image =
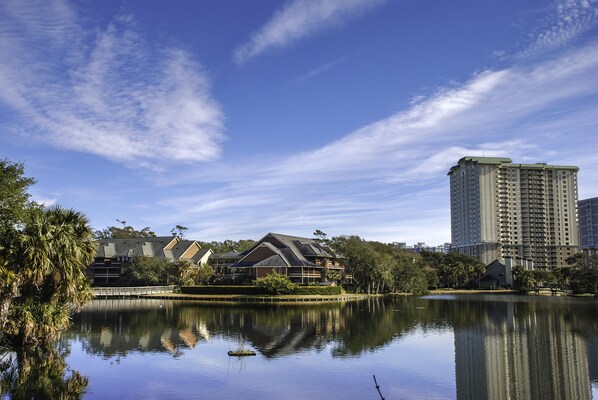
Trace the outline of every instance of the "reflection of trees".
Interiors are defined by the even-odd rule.
[[[515,320],[534,320],[537,314],[556,313],[564,316],[563,329],[571,329],[596,336],[598,322],[591,316],[596,306],[585,307],[579,303],[568,301],[547,301],[533,297],[481,296],[452,297],[437,297],[371,298],[365,301],[329,304],[276,305],[264,304],[205,305],[191,302],[155,300],[108,300],[96,301],[75,317],[75,328],[69,334],[80,338],[86,351],[104,356],[125,355],[130,351],[169,351],[175,356],[183,355],[185,350],[216,336],[233,341],[241,340],[267,357],[276,357],[314,349],[321,350],[331,345],[333,356],[348,357],[381,348],[417,328],[424,331],[454,328],[456,332],[491,325],[513,330]]]
[[[0,356],[0,394],[5,395],[12,399],[81,399],[88,384],[87,378],[82,376],[76,371],[72,371],[67,375],[68,370],[65,358],[69,351],[63,348],[42,350],[39,348],[25,350],[19,349],[14,352],[6,352]]]

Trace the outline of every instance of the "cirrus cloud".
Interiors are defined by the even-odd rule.
[[[6,1],[0,7],[0,84],[3,89],[0,93],[0,101],[17,112],[21,129],[36,140],[42,140],[61,148],[90,153],[129,165],[156,168],[158,164],[170,162],[212,161],[220,156],[220,144],[224,139],[224,117],[219,104],[211,97],[209,77],[200,64],[187,52],[176,48],[150,44],[139,31],[133,18],[125,15],[118,16],[103,27],[87,26],[73,8],[61,1],[30,3],[26,7],[17,1]]]
[[[363,15],[367,11],[384,3],[387,0],[331,0],[327,1],[311,0],[294,0],[285,4],[267,23],[251,36],[249,40],[234,51],[233,59],[238,64],[242,64],[252,58],[272,48],[284,47],[298,40],[328,27],[340,24]]]

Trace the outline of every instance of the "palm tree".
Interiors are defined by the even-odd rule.
[[[96,243],[86,217],[75,211],[55,206],[47,208],[35,208],[31,209],[23,227],[12,232],[9,239],[9,246],[4,246],[4,258],[7,262],[8,268],[16,273],[19,278],[18,296],[14,298],[10,307],[6,333],[9,338],[23,345],[27,344],[48,343],[70,324],[70,314],[91,299],[92,293],[88,278],[85,273],[86,269],[91,263],[96,252]]]

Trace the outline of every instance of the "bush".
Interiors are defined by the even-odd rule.
[[[268,293],[280,295],[285,294],[293,294],[297,287],[297,285],[291,282],[287,276],[273,272],[266,276],[261,278],[256,279],[255,284],[258,288],[261,288],[267,291]]]

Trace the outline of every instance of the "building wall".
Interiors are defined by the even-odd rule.
[[[594,198],[579,200],[578,213],[580,240],[580,246],[583,251],[594,252],[598,247],[598,197]]]
[[[507,257],[533,260],[536,268],[554,268],[566,265],[566,259],[578,251],[579,241],[576,216],[577,208],[577,167],[567,166],[552,166],[544,164],[514,164],[507,158],[464,157],[449,171],[451,194],[451,227],[453,250],[475,257],[488,264],[495,260]]]

